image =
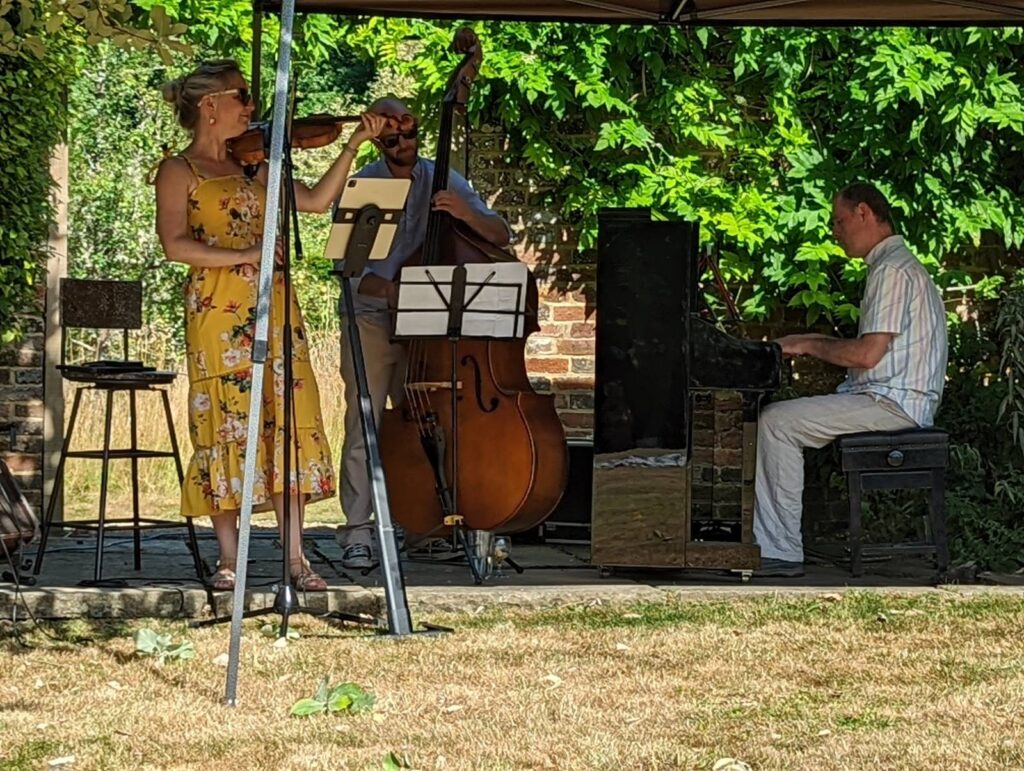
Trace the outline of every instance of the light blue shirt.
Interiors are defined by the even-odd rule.
[[[397,277],[402,266],[415,251],[421,247],[425,239],[435,164],[433,160],[418,158],[412,170],[411,185],[406,201],[404,211],[387,257],[383,260],[375,261],[364,270],[363,275],[371,273],[392,281]],[[460,195],[476,213],[486,215],[495,214],[463,176],[454,170],[450,170],[447,189]],[[353,281],[355,310],[357,314],[373,314],[383,321],[387,320],[387,301],[383,298],[367,296],[358,293],[358,281]],[[385,159],[382,158],[360,169],[353,177],[394,178]]]
[[[868,272],[865,294],[860,308],[859,337],[871,333],[888,333],[894,335],[887,350],[875,367],[868,369],[850,368],[845,381],[838,388],[838,393],[866,393],[893,401],[921,427],[932,426],[945,381],[948,350],[946,316],[940,293],[927,271],[909,250],[901,236],[895,235],[882,240],[865,256]]]

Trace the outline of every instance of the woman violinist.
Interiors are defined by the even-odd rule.
[[[249,175],[229,152],[227,143],[247,130],[254,107],[246,83],[235,60],[206,61],[190,74],[164,85],[164,98],[174,105],[179,122],[192,136],[190,144],[178,155],[164,160],[156,177],[157,231],[167,258],[190,266],[184,289],[189,401],[189,424],[194,453],[186,471],[180,510],[184,516],[211,515],[219,547],[218,569],[210,583],[219,591],[233,588],[251,381],[251,349],[254,335],[267,165],[262,163]],[[275,509],[281,528],[284,498],[283,393],[283,315],[286,300],[291,305],[296,453],[292,454],[287,494],[291,496],[290,569],[297,590],[324,591],[325,580],[312,570],[302,551],[302,504],[330,497],[336,490],[331,454],[324,432],[317,385],[311,366],[302,317],[294,294],[285,298],[283,274],[275,271],[270,316],[270,372],[264,383],[261,441],[255,449],[257,458],[252,500],[256,511]],[[322,179],[311,187],[295,182],[294,199],[299,211],[324,212],[337,197],[349,173],[358,143],[376,135],[384,123],[366,118]]]

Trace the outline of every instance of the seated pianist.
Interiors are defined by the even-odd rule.
[[[874,185],[860,182],[845,187],[833,198],[832,235],[849,257],[863,258],[869,268],[856,339],[841,339],[819,334],[794,334],[777,339],[785,357],[810,356],[847,370],[847,377],[834,394],[800,398],[771,404],[763,410],[758,424],[754,517],[754,536],[761,550],[763,568],[754,575],[780,577],[802,577],[804,560],[801,527],[804,475],[803,448],[821,448],[841,435],[869,431],[894,431],[932,425],[942,392],[947,362],[947,337],[944,307],[936,284],[894,229],[890,204]]]

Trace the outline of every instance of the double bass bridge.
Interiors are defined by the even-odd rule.
[[[447,381],[419,381],[406,383],[404,387],[406,391],[414,391],[427,393],[441,391],[449,391],[453,389],[453,382]],[[456,381],[454,384],[454,390],[461,391],[463,387],[462,381]]]

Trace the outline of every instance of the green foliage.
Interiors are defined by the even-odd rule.
[[[327,712],[336,712],[358,713],[368,711],[373,707],[376,697],[353,682],[348,682],[329,688],[327,676],[321,680],[314,697],[301,699],[292,706],[290,715],[302,717]]]
[[[71,195],[69,205],[69,275],[80,277],[143,281],[145,319],[152,336],[177,342],[166,354],[175,361],[183,350],[179,328],[182,323],[181,289],[186,271],[185,266],[167,262],[155,233],[155,194],[147,179],[161,158],[160,143],[179,143],[181,132],[174,119],[173,111],[163,100],[157,88],[169,75],[150,52],[129,52],[106,44],[92,48],[79,76],[72,82],[68,92]]]
[[[1021,367],[1019,343],[1024,330],[1024,281],[1020,276],[1013,281],[994,310],[983,308],[966,321],[955,321],[950,328],[950,358],[947,384],[936,423],[949,431],[954,441],[947,476],[947,504],[951,549],[957,562],[975,562],[979,567],[995,570],[1014,570],[1024,564],[1024,474],[1020,469],[1021,435],[1019,428],[1024,407],[1019,390],[1024,372]]]
[[[962,260],[990,233],[1008,248],[1021,246],[1020,158],[1017,151],[1024,125],[1016,63],[1024,51],[1020,30],[824,29],[745,29],[726,30],[494,23],[477,25],[485,53],[484,64],[471,98],[473,119],[499,123],[510,133],[509,155],[545,185],[548,205],[576,228],[584,255],[594,242],[597,210],[604,206],[649,206],[660,216],[700,218],[705,240],[724,240],[727,278],[752,287],[742,299],[746,314],[759,317],[783,303],[806,309],[808,321],[853,322],[864,265],[844,259],[830,237],[831,195],[844,184],[860,177],[878,181],[896,206],[900,229],[944,285],[963,283]],[[354,23],[345,41],[385,67],[410,76],[419,86],[412,99],[421,113],[434,116],[452,58],[443,54],[455,25],[438,22],[373,19]]]
[[[1002,354],[999,365],[999,371],[1006,380],[1006,392],[999,409],[999,417],[1009,428],[1013,444],[1019,452],[1024,453],[1024,273],[1018,273],[1017,277],[1005,295],[996,318],[995,329],[1002,346]]]
[[[146,13],[142,13],[141,6],[122,0],[0,0],[0,56],[28,56],[44,58],[56,42],[59,47],[66,43],[93,45],[105,40],[111,40],[121,47],[154,50],[168,63],[171,58],[171,50],[189,54],[191,48],[173,38],[185,31],[184,25],[173,23],[162,5],[148,4]]]
[[[136,654],[140,656],[155,658],[160,665],[170,661],[185,661],[193,659],[196,654],[193,642],[185,640],[176,644],[172,644],[170,635],[162,635],[149,628],[144,628],[137,631],[134,637]]]
[[[45,265],[47,241],[53,218],[49,164],[51,152],[63,139],[67,120],[65,98],[66,86],[75,73],[75,49],[109,40],[122,47],[153,50],[166,62],[173,51],[190,52],[190,47],[171,39],[185,28],[171,22],[162,6],[152,6],[147,14],[124,0],[0,0],[0,190],[4,194],[0,214],[0,344],[12,342],[22,331],[17,315],[32,308],[38,300]]]
[[[0,345],[10,342],[20,335],[21,323],[17,315],[36,308],[43,284],[50,224],[52,217],[50,159],[51,149],[60,139],[64,132],[63,84],[67,69],[64,59],[55,53],[44,58],[0,57],[0,190],[3,194],[0,209]]]

